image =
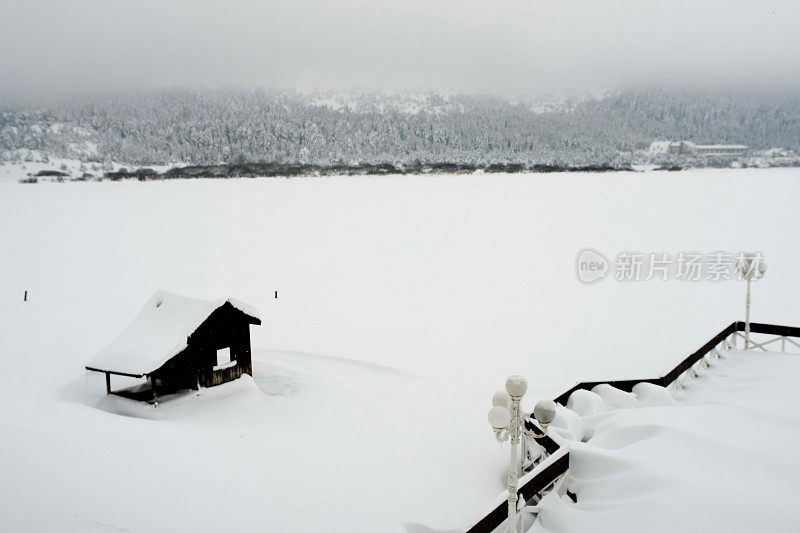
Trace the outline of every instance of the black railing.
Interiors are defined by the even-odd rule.
[[[734,332],[745,331],[745,323],[738,321],[730,324],[700,348],[681,361],[671,370],[661,377],[627,380],[617,380],[581,382],[553,399],[557,404],[566,405],[570,395],[577,390],[592,390],[596,385],[607,384],[630,393],[636,384],[646,382],[666,387],[676,380],[681,374],[690,368]],[[536,475],[528,480],[519,487],[518,494],[526,500],[545,489],[567,471],[569,466],[569,452],[553,462]],[[492,533],[507,517],[508,502],[504,500],[480,520],[468,529],[466,533]],[[757,333],[788,337],[800,337],[800,328],[796,327],[757,323],[750,323],[751,333]],[[548,436],[542,436],[538,441],[551,455],[560,449],[559,444]],[[540,433],[539,427],[529,420],[525,420],[526,429]]]

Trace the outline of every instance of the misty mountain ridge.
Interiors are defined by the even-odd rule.
[[[402,165],[451,163],[468,166],[507,165],[606,165],[619,168],[638,161],[654,139],[691,140],[700,143],[737,143],[757,149],[779,147],[800,151],[800,94],[763,95],[656,90],[629,91],[597,97],[590,95],[549,99],[517,98],[429,93],[353,93],[226,89],[182,90],[173,89],[118,93],[59,102],[38,103],[0,102],[0,158],[6,161],[24,159],[31,150],[51,156],[94,162],[114,161],[137,165],[213,165],[225,163],[271,163],[281,165]]]

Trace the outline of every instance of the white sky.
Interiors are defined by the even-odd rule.
[[[118,86],[233,85],[312,88],[431,89],[452,92],[483,92],[511,94],[612,89],[644,84],[743,86],[755,83],[777,88],[800,87],[797,53],[800,48],[800,3],[796,0],[673,0],[667,1],[595,0],[402,0],[227,0],[0,0],[0,93],[41,92],[45,94]]]

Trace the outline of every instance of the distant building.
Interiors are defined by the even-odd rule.
[[[651,144],[649,151],[650,155],[668,154],[700,156],[727,156],[740,155],[744,154],[748,147],[744,145],[725,145],[721,144],[707,145],[702,145],[687,141],[656,141]]]
[[[262,324],[255,309],[234,299],[212,301],[196,300],[161,291],[152,296],[136,318],[117,339],[100,351],[86,366],[87,370],[104,373],[106,377],[106,392],[139,400],[157,401],[158,393],[167,394],[182,389],[196,389],[213,386],[236,379],[244,373],[252,375],[252,365],[249,326]],[[111,391],[111,374],[133,378],[146,378],[148,381],[133,388]]]
[[[655,141],[651,143],[649,150],[649,155],[655,155],[666,154],[670,153],[670,145],[673,143],[670,141]]]

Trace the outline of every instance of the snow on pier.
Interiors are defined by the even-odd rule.
[[[580,432],[570,451],[570,488],[578,494],[578,503],[549,494],[541,503],[539,519],[530,531],[541,532],[697,531],[744,532],[761,531],[789,531],[797,523],[794,487],[800,475],[800,462],[795,445],[800,441],[800,402],[795,391],[800,369],[800,354],[729,351],[694,378],[684,379],[670,397],[647,388],[636,403],[620,408],[607,407],[618,394],[611,390],[583,391],[576,403],[587,416],[561,412],[562,427],[569,416],[573,432]],[[588,405],[594,406],[593,415],[586,412]]]

